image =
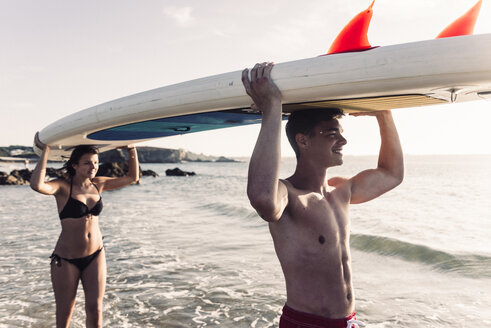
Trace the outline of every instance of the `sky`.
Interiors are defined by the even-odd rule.
[[[351,18],[369,5],[368,0],[282,0],[259,1],[177,0],[173,1],[83,0],[0,0],[0,133],[0,146],[17,145],[31,145],[35,132],[66,115],[121,97],[171,84],[251,67],[257,62],[271,61],[277,63],[318,56],[325,53],[338,33]],[[405,154],[491,154],[491,100],[477,102],[393,110]],[[432,39],[445,27],[475,4],[476,0],[376,0],[368,37],[372,47]],[[252,152],[260,126],[250,126],[164,138],[138,145],[178,148],[211,155],[249,156]],[[368,117],[346,117],[341,121],[348,143],[343,153],[350,155],[377,154],[380,144],[376,119]],[[491,0],[484,0],[474,34],[491,33]],[[294,156],[284,134],[282,140],[282,156]]]

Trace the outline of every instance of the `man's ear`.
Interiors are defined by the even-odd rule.
[[[299,148],[304,150],[308,148],[309,146],[309,139],[307,135],[301,133],[297,133],[295,137],[295,140]]]

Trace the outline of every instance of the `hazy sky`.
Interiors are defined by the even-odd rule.
[[[0,0],[0,147],[14,144],[31,145],[34,133],[57,119],[72,113],[116,98],[183,81],[242,69],[263,61],[281,62],[316,56],[325,53],[341,28],[356,14],[370,5],[368,0],[292,0],[248,1],[220,0],[193,1],[61,0]],[[491,153],[491,101],[410,109],[393,110],[406,154],[448,154]],[[475,4],[476,0],[376,0],[368,39],[373,46],[378,46],[432,39],[446,26]],[[172,148],[181,148],[213,155],[250,156],[260,126],[251,126],[160,139],[146,144]],[[348,118],[342,120],[348,142],[345,154],[376,154],[379,146],[378,130],[374,118]],[[491,33],[491,0],[484,1],[474,34]],[[284,136],[283,155],[294,155]]]

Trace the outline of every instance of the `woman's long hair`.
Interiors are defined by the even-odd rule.
[[[75,174],[76,173],[74,167],[73,169],[73,164],[78,164],[80,160],[81,157],[86,154],[94,154],[98,155],[98,150],[96,147],[89,145],[80,145],[76,147],[75,147],[72,152],[69,160],[64,164],[63,168],[66,172],[68,176],[68,178],[72,178]]]

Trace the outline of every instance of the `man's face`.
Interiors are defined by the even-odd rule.
[[[346,139],[341,135],[343,131],[337,119],[334,119],[329,121],[323,121],[316,125],[313,131],[313,135],[308,137],[309,147],[308,145],[307,154],[317,161],[319,161],[327,167],[329,167],[343,164],[342,155],[343,146],[347,143]]]

